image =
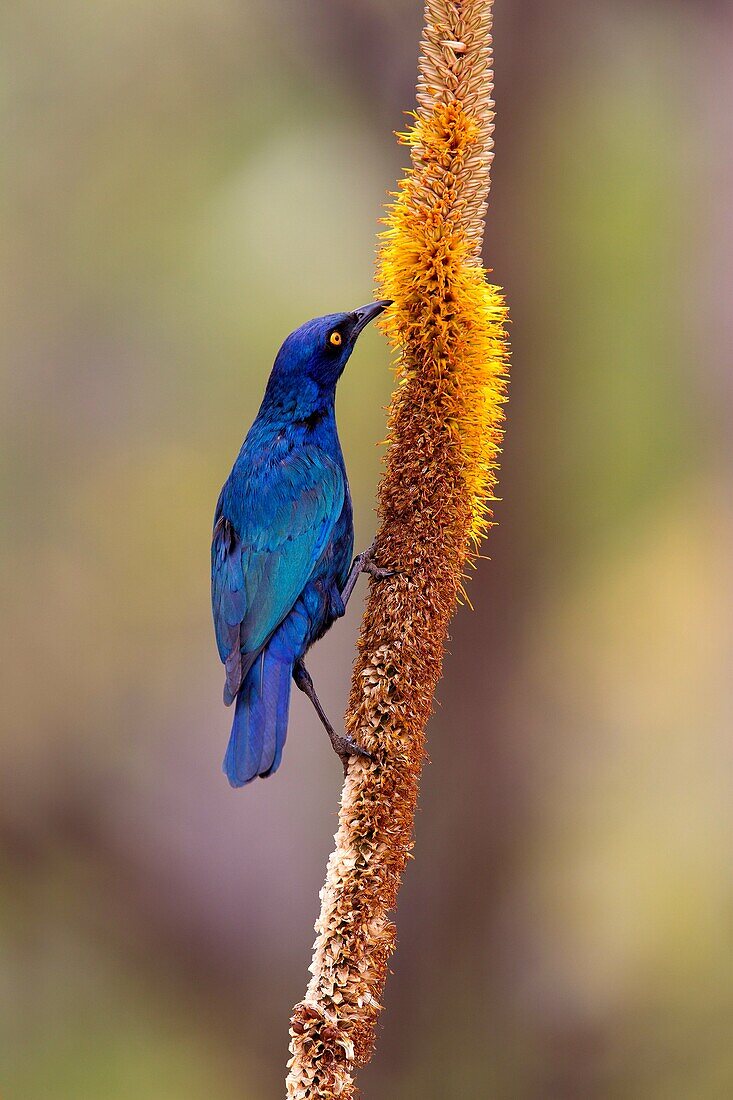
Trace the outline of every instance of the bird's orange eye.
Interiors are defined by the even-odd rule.
[[[342,342],[342,337],[339,331],[333,331],[329,337],[329,342],[333,347],[337,347],[341,346]]]

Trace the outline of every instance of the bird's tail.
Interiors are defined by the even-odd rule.
[[[269,647],[262,652],[249,671],[238,693],[230,738],[222,767],[232,787],[242,786],[258,776],[266,777],[272,774],[279,766],[286,737],[293,666],[293,661],[271,652]]]

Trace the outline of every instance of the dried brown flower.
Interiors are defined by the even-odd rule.
[[[385,319],[385,328],[399,355],[397,384],[391,405],[389,447],[379,494],[380,525],[376,545],[379,564],[399,571],[395,577],[372,586],[361,631],[346,722],[348,732],[375,755],[374,763],[352,759],[344,785],[335,848],[328,862],[308,990],[293,1014],[287,1095],[294,1100],[355,1096],[353,1070],[369,1061],[390,956],[395,948],[395,928],[390,918],[411,847],[419,780],[424,758],[425,729],[441,671],[447,628],[461,592],[465,563],[492,519],[488,506],[495,482],[506,381],[505,305],[499,290],[487,282],[480,258],[492,152],[491,0],[427,0],[419,69],[416,124],[403,140],[411,146],[412,166],[388,210],[378,264],[379,294],[395,300]]]

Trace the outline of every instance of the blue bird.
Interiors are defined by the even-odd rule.
[[[375,566],[371,549],[352,560],[354,536],[351,498],[335,420],[335,388],[360,332],[391,303],[382,300],[348,313],[334,314],[308,321],[285,340],[275,360],[262,403],[220,495],[215,514],[212,545],[212,607],[218,651],[226,672],[224,702],[236,706],[223,768],[232,786],[240,787],[258,776],[267,778],[279,768],[287,731],[291,678],[311,700],[346,770],[350,755],[369,756],[350,738],[335,732],[321,706],[303,660],[307,651],[343,613],[360,571],[380,579],[392,574]]]

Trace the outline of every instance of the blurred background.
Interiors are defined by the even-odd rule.
[[[289,1011],[304,991],[320,887],[335,825],[341,768],[306,701],[296,696],[284,765],[275,778],[233,793],[219,770],[230,724],[210,622],[208,560],[213,504],[256,408],[278,343],[305,318],[370,300],[377,218],[407,156],[392,137],[412,105],[421,10],[417,0],[66,0],[24,0],[2,5],[3,273],[0,402],[2,766],[0,780],[0,1091],[4,1100],[261,1100],[282,1095]],[[564,0],[496,2],[497,151],[485,255],[512,304],[513,379],[496,527],[453,631],[422,790],[415,855],[399,902],[398,940],[375,1063],[359,1076],[366,1098],[499,1098],[503,1100],[713,1100],[733,1096],[733,855],[731,719],[730,484],[733,12],[726,0]],[[339,388],[339,420],[356,499],[358,545],[369,543],[391,377],[384,339],[367,331]],[[311,670],[331,714],[344,710],[359,603],[312,654]]]

